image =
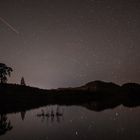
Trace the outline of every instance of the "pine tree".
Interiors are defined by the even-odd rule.
[[[21,85],[26,85],[25,82],[24,77],[22,77],[21,80]]]

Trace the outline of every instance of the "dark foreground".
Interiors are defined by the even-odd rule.
[[[91,110],[98,111],[100,111],[111,108],[114,108],[120,105],[123,105],[127,107],[133,107],[140,106],[140,85],[138,84],[130,83],[119,86],[113,83],[107,83],[100,81],[95,81],[87,84],[83,86],[74,88],[64,88],[53,90],[44,90],[36,88],[25,86],[9,84],[1,84],[0,87],[0,113],[6,113],[19,112],[47,105],[64,105],[68,106],[75,105],[85,107]]]
[[[138,84],[130,83],[120,86],[113,83],[107,83],[100,81],[94,81],[80,87],[72,88],[63,88],[52,90],[44,90],[36,88],[25,86],[9,84],[0,84],[0,139],[3,140],[25,140],[23,139],[30,140],[47,140],[55,140],[59,139],[63,140],[67,139],[68,140],[79,140],[83,139],[87,140],[94,139],[102,140],[106,139],[123,140],[140,140],[140,123],[139,119],[140,109],[138,106],[140,106],[140,85]]]

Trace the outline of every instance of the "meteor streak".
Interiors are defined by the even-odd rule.
[[[14,32],[17,34],[19,34],[19,31],[17,30],[5,20],[1,17],[0,16],[0,20],[5,24]]]

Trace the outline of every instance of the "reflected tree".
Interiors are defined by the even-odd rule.
[[[20,112],[21,116],[21,119],[24,121],[26,113],[26,111],[22,111]]]
[[[55,111],[52,107],[51,110],[48,112],[49,111],[45,112],[42,108],[41,113],[39,113],[38,112],[37,117],[40,117],[42,121],[43,123],[46,118],[47,121],[51,121],[52,124],[54,121],[57,121],[58,123],[62,121],[64,119],[63,116],[64,114],[62,110],[61,112],[59,107],[58,105],[56,109],[55,107]]]
[[[0,83],[7,83],[8,77],[7,79],[8,75],[10,78],[11,72],[14,70],[12,68],[7,66],[6,64],[2,63],[0,63]]]
[[[61,116],[64,120],[63,115],[65,113],[61,112],[60,113],[59,107],[58,105],[56,111],[56,116],[57,122],[60,122],[61,120]]]
[[[0,135],[4,135],[7,131],[9,131],[13,128],[11,124],[10,120],[8,120],[6,115],[4,114],[0,114]]]

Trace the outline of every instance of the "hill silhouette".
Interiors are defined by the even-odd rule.
[[[62,88],[50,90],[46,90],[27,86],[23,85],[9,84],[0,84],[0,113],[5,113],[19,112],[39,107],[47,105],[54,105],[54,104],[70,106],[68,105],[76,105],[85,107],[91,110],[97,111],[101,111],[105,109],[110,109],[115,107],[119,105],[123,105],[129,107],[133,107],[140,106],[140,85],[136,83],[127,83],[121,86],[118,85],[114,83],[109,82],[97,81],[92,81],[82,86],[73,88]]]

